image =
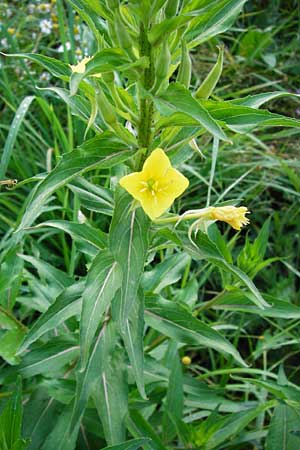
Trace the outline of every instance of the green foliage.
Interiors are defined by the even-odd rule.
[[[300,443],[298,367],[300,306],[299,301],[299,167],[296,150],[299,132],[297,80],[298,28],[293,0],[270,10],[243,0],[129,0],[59,0],[49,3],[34,2],[18,6],[13,0],[1,10],[1,42],[0,107],[3,117],[0,128],[2,148],[0,175],[0,450],[106,450],[161,450],[174,447],[207,450],[262,448],[295,450]],[[120,177],[139,170],[155,148],[162,148],[173,165],[189,179],[189,187],[164,215],[151,222],[137,201],[119,185]],[[210,205],[217,207],[246,205],[251,212],[248,230],[237,231],[203,213]]]

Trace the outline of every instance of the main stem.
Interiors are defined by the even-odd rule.
[[[149,152],[151,142],[152,134],[152,126],[154,107],[153,101],[149,98],[144,98],[145,92],[141,92],[140,107],[140,118],[138,128],[138,141],[140,148],[145,149],[144,156],[142,156],[139,162],[139,167],[143,162],[143,161]],[[154,82],[154,71],[152,49],[151,45],[149,42],[146,30],[143,23],[141,23],[140,30],[140,56],[144,56],[148,57],[149,61],[149,67],[144,69],[144,73],[142,79],[142,84],[145,91],[149,91]]]

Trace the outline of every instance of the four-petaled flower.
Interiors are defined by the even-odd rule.
[[[240,230],[242,226],[249,224],[249,220],[246,216],[250,211],[245,207],[237,207],[227,205],[229,206],[217,207],[210,207],[209,210],[210,219],[215,220],[223,221],[227,223],[236,230]]]
[[[135,172],[121,178],[120,185],[130,193],[135,199],[139,201],[146,214],[153,220],[159,217],[171,206],[175,199],[181,195],[185,191],[189,184],[188,179],[178,171],[172,167],[169,159],[162,149],[156,148],[146,160],[144,164],[141,172]]]

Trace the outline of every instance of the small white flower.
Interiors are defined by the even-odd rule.
[[[29,14],[33,14],[35,10],[35,4],[31,3],[28,5],[28,10]]]
[[[50,80],[50,74],[47,72],[42,72],[40,75],[39,79],[41,80],[39,81],[46,82]]]
[[[51,7],[50,3],[42,3],[37,6],[38,11],[44,14],[49,13],[51,11]]]
[[[64,47],[62,44],[57,48],[57,52],[59,53],[63,53],[64,51]],[[68,40],[66,43],[66,50],[69,51],[71,47],[71,44]]]
[[[6,11],[6,15],[8,18],[12,16],[12,10],[8,8]]]
[[[44,19],[40,21],[40,28],[42,33],[47,35],[51,34],[52,28],[53,25],[51,20],[45,19]]]
[[[7,38],[3,38],[2,40],[1,38],[0,44],[1,42],[1,46],[3,49],[7,49],[8,47],[8,43]]]
[[[85,223],[87,220],[86,216],[84,215],[80,209],[78,211],[78,222],[81,224]]]

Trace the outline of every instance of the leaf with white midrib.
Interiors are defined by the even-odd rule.
[[[234,346],[218,332],[193,316],[189,310],[181,304],[167,300],[157,295],[153,295],[146,298],[145,322],[150,326],[169,337],[178,341],[194,345],[199,345],[212,348],[225,354],[233,356],[236,361],[243,366],[247,366]]]
[[[140,207],[131,211],[132,203],[132,197],[124,190],[119,187],[116,191],[116,197],[114,213],[112,220],[109,236],[110,247],[115,259],[120,265],[123,275],[121,290],[119,317],[120,325],[123,332],[126,327],[126,321],[129,317],[134,303],[138,301],[137,293],[140,283],[144,267],[148,246],[149,220]]]
[[[83,295],[83,301],[82,314],[80,328],[81,356],[81,371],[85,368],[87,362],[91,344],[97,329],[103,320],[105,315],[116,292],[119,288],[121,284],[122,274],[118,264],[111,255],[109,251],[100,251],[92,264],[88,275],[85,289]]]

